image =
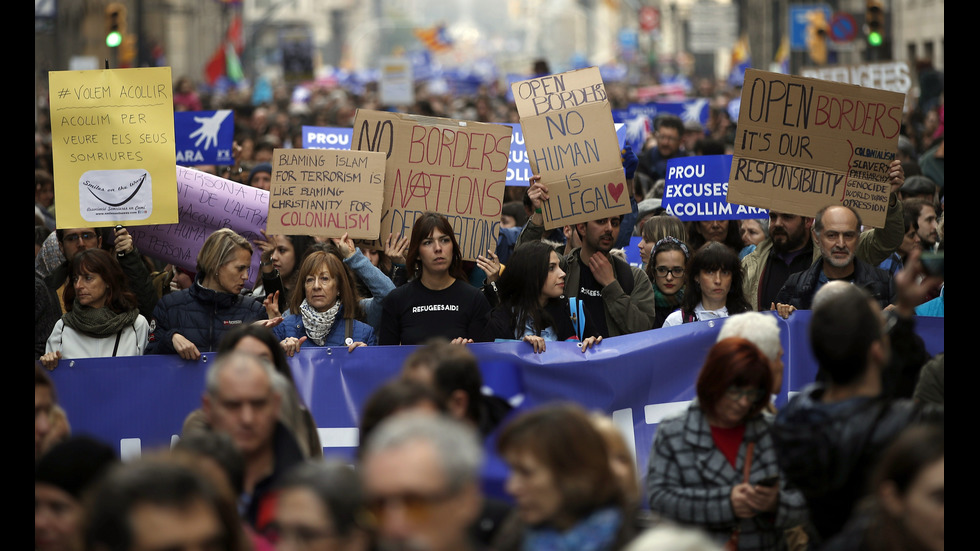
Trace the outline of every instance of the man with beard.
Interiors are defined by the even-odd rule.
[[[913,220],[913,224],[920,247],[926,251],[930,251],[934,250],[938,241],[938,223],[936,207],[929,201],[921,199],[910,199],[904,202],[905,211]]]
[[[831,281],[846,281],[866,289],[883,309],[894,301],[894,289],[890,274],[874,265],[866,264],[855,257],[861,224],[859,213],[850,207],[837,205],[822,208],[813,219],[812,234],[819,247],[821,258],[805,271],[791,274],[775,299],[778,311],[785,317],[794,309],[810,309],[815,294],[823,285]]]
[[[790,275],[804,271],[820,258],[820,250],[814,247],[810,235],[814,219],[795,215],[770,211],[769,237],[759,244],[754,251],[742,259],[742,266],[744,271],[743,290],[750,305],[757,310],[775,309],[776,296]],[[902,204],[896,193],[904,181],[904,173],[900,161],[894,160],[889,167],[891,189],[884,227],[866,231],[858,236],[855,256],[867,264],[877,266],[902,244],[904,237],[904,218]]]
[[[565,295],[570,298],[580,298],[584,315],[595,328],[595,336],[610,337],[645,331],[653,328],[655,317],[655,297],[651,281],[644,272],[609,253],[618,239],[622,217],[616,216],[575,224],[572,229],[581,242],[581,246],[573,249],[565,256],[566,266]],[[517,245],[542,238],[544,230],[541,206],[548,199],[547,188],[541,183],[540,177],[534,176],[527,195],[536,209],[520,236]],[[580,339],[594,335],[579,335]],[[584,327],[584,321],[580,321],[578,326]]]

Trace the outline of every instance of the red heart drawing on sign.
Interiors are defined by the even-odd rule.
[[[614,200],[618,203],[624,188],[624,184],[618,184],[610,183],[606,185],[609,192],[612,196]]]

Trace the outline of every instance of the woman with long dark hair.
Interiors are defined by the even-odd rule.
[[[270,235],[267,240],[255,240],[256,246],[262,251],[261,268],[261,286],[253,291],[253,295],[260,298],[267,295],[274,295],[277,300],[278,313],[284,313],[289,305],[289,297],[296,288],[299,277],[299,269],[315,241],[313,237],[300,235]]]
[[[686,269],[687,279],[682,307],[668,316],[662,326],[667,327],[695,321],[703,321],[722,318],[751,310],[743,294],[742,285],[743,274],[737,254],[724,244],[717,242],[709,242],[693,254]]]
[[[66,312],[55,325],[46,343],[46,352],[39,360],[48,369],[54,369],[60,359],[142,355],[146,348],[148,340],[149,326],[145,318],[139,314],[136,297],[128,288],[126,277],[118,263],[109,253],[101,249],[89,249],[76,254],[72,261],[70,280],[63,293]]]
[[[581,342],[583,351],[601,341],[601,337],[594,337],[595,331],[588,319],[578,319],[579,314],[571,308],[569,301],[564,295],[565,274],[562,260],[552,247],[541,241],[532,241],[519,246],[511,256],[497,286],[500,303],[492,312],[488,332],[491,337],[500,340],[522,340],[531,344],[538,353],[545,351],[547,341],[577,340]]]
[[[681,240],[672,236],[667,236],[656,242],[653,247],[650,256],[650,261],[646,268],[646,273],[653,284],[655,296],[655,315],[654,329],[662,327],[667,317],[682,305],[686,280],[685,275],[685,268],[690,256],[688,246]]]
[[[390,293],[384,300],[382,320],[378,342],[383,345],[418,344],[433,337],[441,336],[456,342],[470,342],[486,340],[485,333],[490,310],[489,303],[480,291],[468,284],[462,268],[462,255],[452,227],[445,216],[427,211],[414,222],[407,258],[407,266],[413,273],[413,279]]]
[[[697,397],[682,414],[660,421],[649,460],[647,491],[651,511],[676,522],[703,527],[718,543],[725,543],[734,549],[777,549],[783,531],[804,522],[806,513],[804,497],[797,491],[787,489],[779,468],[770,429],[772,418],[763,411],[769,400],[772,375],[767,357],[753,344],[742,338],[726,338],[712,347],[698,376],[696,385]]]

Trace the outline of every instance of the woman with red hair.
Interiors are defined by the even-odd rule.
[[[753,344],[742,338],[726,338],[713,346],[697,379],[697,397],[681,415],[664,420],[659,424],[649,462],[647,486],[651,510],[675,521],[703,528],[720,543],[727,543],[731,549],[776,549],[780,543],[783,531],[802,523],[805,517],[805,501],[798,491],[787,489],[778,467],[774,445],[770,433],[771,417],[762,410],[768,402],[772,375],[767,357]]]

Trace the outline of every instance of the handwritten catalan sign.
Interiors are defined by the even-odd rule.
[[[870,63],[825,67],[806,67],[801,70],[801,76],[835,82],[852,84],[872,88],[897,92],[905,94],[911,89],[912,81],[908,64],[903,61],[892,61],[894,62]]]
[[[728,182],[732,161],[732,155],[713,155],[711,156],[681,157],[669,160],[663,198],[663,205],[667,212],[685,221],[692,220],[728,220],[769,217],[765,209],[727,203]]]
[[[728,202],[812,217],[821,207],[832,204],[843,204],[856,208],[866,225],[883,227],[890,193],[888,168],[895,155],[902,118],[904,94],[748,69],[742,94],[733,162],[729,181]]]
[[[544,224],[547,229],[630,212],[629,193],[621,163],[619,145],[606,92],[598,68],[592,67],[513,83],[512,88],[524,133],[528,159],[532,172],[541,176],[542,182],[548,189],[550,198],[543,207]]]
[[[257,239],[264,239],[260,232],[266,228],[269,197],[269,192],[237,183],[205,172],[178,166],[176,170],[176,188],[179,222],[175,224],[167,224],[129,227],[134,243],[142,253],[191,271],[196,270],[196,257],[206,238],[217,229],[230,228],[251,242]],[[260,255],[253,253],[250,279],[254,284],[254,279],[259,270]]]
[[[178,221],[174,168],[176,164],[171,71],[168,67],[155,68],[50,72],[49,77],[55,184],[58,198],[56,208],[58,228],[171,223]]]
[[[385,154],[380,152],[328,150],[277,149],[273,152],[268,225],[267,234],[310,235],[329,237],[341,237],[346,232],[353,239],[378,239],[384,192]]]
[[[475,260],[476,256],[496,247],[510,150],[511,128],[501,125],[358,109],[355,118],[352,150],[385,152],[386,156],[384,198],[379,239],[382,243],[391,233],[409,235],[417,217],[428,211],[444,214],[451,223],[464,260]]]

